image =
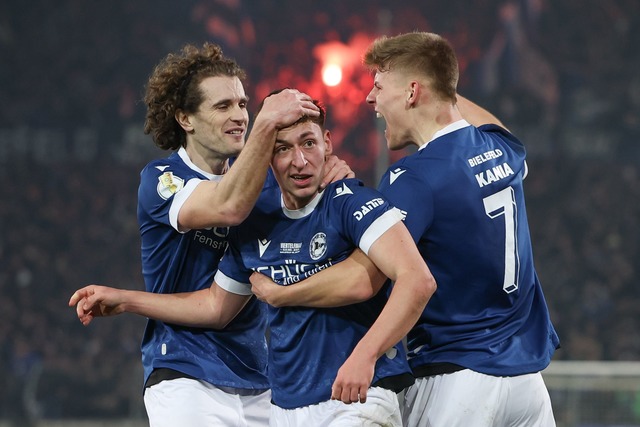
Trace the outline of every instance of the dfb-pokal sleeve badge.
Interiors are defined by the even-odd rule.
[[[161,197],[166,200],[179,191],[183,188],[184,184],[184,179],[174,175],[172,172],[165,172],[157,178],[159,182],[157,187],[157,191],[160,196]]]

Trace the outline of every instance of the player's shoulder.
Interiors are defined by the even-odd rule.
[[[506,129],[500,126],[493,124],[486,124],[488,125],[483,125],[477,128],[477,131],[490,137],[497,143],[509,148],[516,152],[524,152],[525,148],[523,143],[516,136]]]
[[[155,203],[154,199],[152,195],[157,193],[162,199],[167,200],[173,195],[181,190],[189,180],[195,177],[203,178],[187,165],[184,162],[178,154],[174,152],[168,157],[150,161],[140,172],[139,199],[144,199],[149,201]]]
[[[410,181],[420,180],[424,179],[424,174],[436,166],[430,166],[424,163],[429,161],[423,156],[423,152],[422,150],[406,156],[398,160],[389,166],[382,178],[381,185],[384,181],[387,186],[391,186]]]
[[[324,198],[328,197],[332,199],[344,198],[365,193],[378,192],[375,189],[365,186],[363,182],[356,178],[347,178],[330,183],[324,190]]]
[[[168,157],[151,160],[141,171],[141,175],[150,175],[157,176],[167,172],[187,174],[191,170],[185,163],[178,154],[174,152]]]
[[[195,170],[186,163],[176,151],[166,158],[156,159],[151,161],[140,171],[141,183],[143,185],[147,182],[156,183],[159,181],[171,185],[173,184],[178,185],[185,183],[192,178],[207,179],[203,174]]]
[[[351,178],[337,181],[327,186],[323,197],[325,208],[331,211],[348,212],[352,213],[355,210],[362,209],[363,206],[382,206],[388,203],[387,198],[377,189],[365,185],[361,180]]]

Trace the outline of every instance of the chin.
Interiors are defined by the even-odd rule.
[[[406,144],[403,145],[403,144],[393,141],[388,141],[387,144],[388,149],[392,151],[395,151],[400,150],[406,146]]]
[[[229,150],[231,155],[236,156],[238,156],[244,147],[244,142],[240,142],[242,143],[237,143],[229,146]]]
[[[392,151],[396,151],[401,150],[415,143],[411,142],[413,141],[405,140],[391,140],[387,139],[387,145],[388,149]]]

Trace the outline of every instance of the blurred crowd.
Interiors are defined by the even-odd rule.
[[[139,169],[150,159],[160,154],[142,133],[144,107],[141,101],[144,83],[156,61],[188,42],[200,44],[207,39],[218,43],[248,71],[247,91],[253,108],[271,90],[285,86],[299,88],[326,102],[337,151],[366,183],[375,186],[380,169],[389,163],[373,114],[363,101],[373,79],[360,68],[360,54],[375,36],[415,30],[435,31],[449,38],[459,55],[461,72],[460,92],[494,112],[529,148],[528,209],[538,271],[563,345],[556,360],[640,360],[640,291],[636,284],[640,239],[640,149],[640,4],[635,0],[595,1],[496,0],[435,2],[364,0],[302,3],[286,0],[275,11],[268,0],[113,1],[100,3],[69,0],[54,3],[35,0],[26,5],[9,2],[0,3],[0,172],[0,219],[0,384],[0,418],[19,420],[20,426],[35,418],[98,418],[143,417],[139,344],[145,320],[127,315],[81,327],[67,301],[74,289],[89,283],[102,283],[134,289],[142,289],[136,202]],[[323,86],[319,68],[331,52],[340,52],[345,80],[335,88]]]

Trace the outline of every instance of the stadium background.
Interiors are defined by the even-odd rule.
[[[142,132],[144,117],[143,86],[155,62],[185,43],[217,42],[247,70],[251,111],[269,90],[285,86],[297,87],[327,102],[336,150],[368,185],[375,185],[380,171],[389,161],[371,109],[362,102],[373,80],[360,66],[360,56],[372,37],[417,29],[437,32],[449,38],[459,55],[461,70],[460,92],[494,112],[528,146],[530,174],[525,183],[537,267],[563,347],[556,354],[555,361],[636,361],[640,360],[640,289],[637,284],[640,235],[640,2],[636,0],[538,0],[418,1],[344,0],[306,1],[231,0],[133,1],[33,0],[27,3],[10,0],[0,2],[0,264],[0,423],[27,426],[40,420],[70,425],[70,419],[117,420],[145,420],[141,399],[141,372],[138,347],[145,320],[127,315],[82,327],[66,303],[73,290],[87,283],[100,283],[142,289],[139,259],[139,240],[135,213],[138,172],[149,159],[162,154]],[[621,413],[626,424],[640,424],[640,384],[628,393],[607,395],[602,411]],[[343,66],[343,81],[335,88],[323,85],[320,74],[323,64],[336,60]]]

